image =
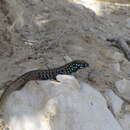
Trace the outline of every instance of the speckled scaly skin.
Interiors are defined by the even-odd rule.
[[[14,91],[22,89],[27,82],[33,80],[56,80],[56,76],[59,74],[65,74],[69,75],[79,70],[79,69],[83,69],[84,68],[89,67],[89,64],[86,62],[82,60],[75,60],[71,62],[60,67],[46,70],[42,70],[38,69],[39,70],[33,70],[26,73],[19,77],[8,85],[3,93],[0,98],[0,106],[2,105],[5,100],[8,96],[9,95]]]

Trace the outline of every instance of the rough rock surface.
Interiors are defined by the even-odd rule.
[[[121,115],[122,108],[123,102],[123,100],[118,97],[111,89],[107,89],[105,92],[105,96],[108,102],[109,107],[110,106],[113,113],[116,117],[120,117]]]
[[[107,88],[111,89],[115,84],[115,82],[123,79],[130,80],[130,62],[126,59],[124,55],[120,49],[110,45],[111,43],[105,40],[109,37],[121,36],[122,37],[129,37],[130,35],[129,23],[130,11],[130,4],[129,0],[99,0],[103,2],[100,2],[95,0],[0,0],[0,88],[6,81],[13,80],[25,72],[33,69],[40,68],[44,69],[49,68],[57,67],[66,63],[71,60],[78,59],[82,59],[87,61],[90,65],[89,69],[85,69],[74,75],[79,79],[85,81],[93,86],[102,92],[104,92]],[[115,106],[114,109],[116,113],[120,112],[120,108],[121,102],[117,103],[117,98],[112,98],[112,101],[110,107]],[[130,105],[126,103],[124,108],[126,112],[130,111]],[[124,116],[120,118],[125,121],[122,127],[127,126]],[[0,126],[2,123],[5,127],[4,123],[0,122]],[[119,117],[114,116],[118,120]],[[1,126],[0,129],[5,130]],[[109,2],[104,2],[105,1],[111,1]],[[47,97],[50,95],[46,95]]]
[[[127,114],[123,114],[125,115],[119,120],[121,125],[122,125],[123,130],[130,130],[130,114],[128,112]]]
[[[129,101],[130,101],[130,80],[122,79],[124,80],[120,80],[115,83],[115,85],[117,89],[122,96]]]
[[[98,91],[94,89],[88,84],[82,82],[79,84],[77,80],[72,76],[60,75],[56,78],[61,82],[50,81],[46,81],[38,82],[38,85],[34,82],[29,83],[20,91],[14,92],[10,97],[7,102],[5,106],[4,116],[7,121],[12,128],[12,130],[54,130],[87,130],[85,129],[94,130],[122,130],[119,124],[114,118],[112,114],[107,107],[106,101],[102,95]]]

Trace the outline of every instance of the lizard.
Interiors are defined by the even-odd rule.
[[[79,69],[83,69],[84,68],[89,67],[89,64],[83,60],[75,60],[73,61],[72,61],[60,67],[49,69],[44,70],[40,69],[30,71],[25,73],[17,78],[8,85],[6,87],[0,98],[0,106],[2,106],[4,102],[11,93],[17,90],[21,90],[28,81],[35,80],[56,80],[56,76],[59,74],[63,74],[70,75],[75,72],[79,70]]]

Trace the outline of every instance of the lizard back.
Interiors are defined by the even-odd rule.
[[[12,82],[10,84],[5,90],[1,96],[0,99],[0,105],[1,107],[6,99],[7,99],[8,95],[9,95],[14,91],[22,89],[27,82],[33,80],[56,80],[56,76],[59,74],[65,74],[69,75],[79,70],[80,69],[82,69],[88,67],[89,65],[88,63],[82,60],[76,60],[74,61],[73,61],[60,67],[46,70],[41,70],[39,69],[30,71],[22,75]]]

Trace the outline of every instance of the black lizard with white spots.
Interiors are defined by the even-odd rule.
[[[19,90],[24,87],[24,86],[28,81],[35,80],[56,80],[56,76],[59,74],[63,74],[70,75],[75,72],[79,70],[79,69],[83,69],[84,68],[89,67],[89,64],[83,60],[75,60],[71,62],[60,67],[46,70],[41,70],[39,69],[30,71],[17,78],[17,79],[13,81],[8,85],[0,98],[0,106],[1,106],[3,102],[7,97],[8,95],[14,91]]]

